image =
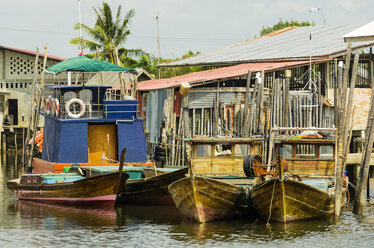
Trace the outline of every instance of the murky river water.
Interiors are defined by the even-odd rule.
[[[367,207],[365,211],[365,217],[358,217],[352,214],[350,209],[343,212],[340,223],[335,223],[324,220],[307,221],[291,223],[286,226],[279,224],[273,224],[267,229],[264,222],[250,221],[244,218],[226,221],[220,221],[202,224],[198,224],[182,217],[174,207],[146,206],[120,206],[113,209],[93,209],[56,206],[18,201],[14,195],[6,188],[6,180],[15,178],[23,171],[14,165],[21,160],[13,155],[3,156],[3,161],[0,173],[0,247],[162,247],[182,247],[186,246],[195,247],[201,246],[208,247],[348,247],[374,247],[374,206]]]

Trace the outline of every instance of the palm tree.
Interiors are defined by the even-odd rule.
[[[103,8],[94,8],[97,18],[95,26],[92,28],[86,25],[77,23],[74,27],[77,31],[81,26],[83,31],[93,40],[82,39],[81,37],[74,38],[70,42],[71,44],[75,44],[89,49],[93,53],[86,55],[92,58],[98,56],[98,60],[104,60],[112,63],[129,66],[134,65],[137,61],[133,58],[141,56],[146,53],[139,49],[126,49],[121,46],[126,42],[127,38],[131,33],[128,26],[135,13],[134,9],[132,9],[126,14],[123,20],[121,16],[121,5],[119,6],[114,20],[110,6],[105,2],[103,2]],[[117,62],[117,56],[118,54],[118,61]]]

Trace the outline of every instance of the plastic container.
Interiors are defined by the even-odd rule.
[[[137,111],[138,101],[136,100],[104,100],[104,112],[105,118],[122,118],[129,119],[136,118],[137,116]]]
[[[182,96],[187,96],[189,92],[191,87],[189,83],[187,82],[182,82],[180,86],[180,90],[179,91]]]

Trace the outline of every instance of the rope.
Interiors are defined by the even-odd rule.
[[[348,181],[348,183],[353,189],[357,190],[357,186]]]
[[[275,190],[276,179],[274,179],[274,182],[273,187],[271,200],[269,210],[269,214],[266,225],[268,227],[270,226],[269,222],[271,217],[272,208],[272,204]]]
[[[350,198],[349,190],[347,190],[347,206],[349,206]]]
[[[121,162],[113,159],[111,159],[107,157],[103,157],[110,162],[116,163],[120,163]],[[139,163],[146,163],[150,161],[142,161],[140,162],[136,162]],[[128,163],[123,163],[128,166],[134,166]]]

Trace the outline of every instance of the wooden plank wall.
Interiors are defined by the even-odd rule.
[[[257,83],[254,72],[251,75],[249,91],[248,108],[244,106],[247,78],[242,78],[242,87],[233,87],[225,86],[225,81],[214,82],[208,87],[204,85],[198,86],[194,85],[189,95],[189,117],[190,135],[223,136],[249,137],[255,135],[263,135],[267,138],[271,126],[285,127],[285,115],[284,111],[286,99],[289,99],[288,127],[332,127],[334,114],[331,107],[323,105],[323,97],[326,93],[327,84],[332,84],[333,74],[329,71],[333,71],[334,62],[329,62],[325,64],[321,64],[304,66],[292,68],[289,89],[289,97],[285,98],[286,84],[284,70],[262,73],[263,83]],[[174,110],[176,98],[175,94],[179,89],[169,89],[167,100],[164,111],[164,117],[166,131],[159,130],[164,136],[163,143],[168,147],[167,164],[174,165],[185,165],[185,145],[182,139],[185,135],[183,125],[182,116],[177,113],[183,109]],[[248,113],[248,126],[243,124],[246,110]],[[235,93],[230,102],[226,95],[229,92]],[[310,78],[307,72],[313,68],[313,73]],[[193,97],[198,93],[202,94],[201,98]],[[243,131],[243,127],[249,128]]]

